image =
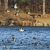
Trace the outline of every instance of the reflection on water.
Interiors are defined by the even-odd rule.
[[[5,28],[7,27],[3,28],[4,27],[0,28],[0,50],[50,50],[50,28],[49,27],[45,28],[41,27],[42,28],[38,27],[40,28],[36,27],[38,28],[34,27],[24,27],[22,28],[26,31],[22,32],[19,31],[20,27],[9,27]]]

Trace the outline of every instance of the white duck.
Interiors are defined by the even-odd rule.
[[[24,32],[24,29],[20,28],[22,29],[19,29],[20,32]]]

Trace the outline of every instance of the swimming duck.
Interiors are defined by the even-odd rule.
[[[22,28],[18,30],[21,32],[24,32],[24,29]]]

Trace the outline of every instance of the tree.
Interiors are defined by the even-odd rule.
[[[5,6],[5,10],[9,9],[8,8],[8,0],[4,0]]]
[[[31,1],[29,0],[17,0],[18,3],[29,3]]]
[[[18,6],[20,9],[25,11],[26,7],[29,6],[31,0],[18,0],[16,1]]]
[[[1,5],[1,0],[0,1],[0,7]]]

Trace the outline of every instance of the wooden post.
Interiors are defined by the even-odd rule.
[[[4,0],[5,6],[5,10],[9,9],[8,8],[8,0]]]
[[[45,15],[45,0],[43,0],[43,15]]]

